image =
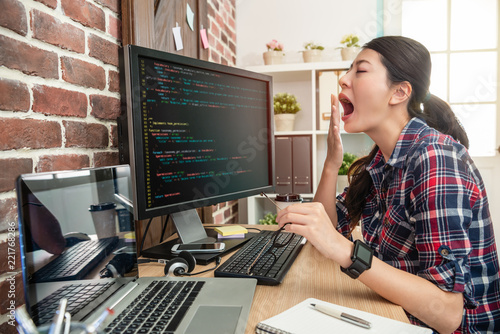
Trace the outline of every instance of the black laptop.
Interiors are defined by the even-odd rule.
[[[98,318],[108,307],[116,311],[105,323],[107,333],[244,333],[257,281],[253,279],[174,277],[138,277],[138,269],[132,211],[130,170],[128,165],[107,167],[57,172],[26,174],[18,178],[17,187],[22,266],[26,308],[38,326],[51,321],[62,297],[68,300],[67,310],[75,321],[91,322]]]

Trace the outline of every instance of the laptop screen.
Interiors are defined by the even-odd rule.
[[[132,212],[130,170],[128,165],[56,172],[28,174],[20,176],[17,181],[19,224],[23,272],[23,278],[28,306],[38,302],[37,296],[43,296],[36,290],[52,282],[52,290],[69,282],[100,279],[109,277],[128,276],[137,276],[137,266],[133,216]]]

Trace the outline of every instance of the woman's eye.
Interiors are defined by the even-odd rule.
[[[361,70],[357,70],[356,73],[364,73],[367,71]]]

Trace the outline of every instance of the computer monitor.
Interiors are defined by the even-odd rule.
[[[134,217],[144,219],[170,214],[183,243],[213,241],[208,237],[194,208],[202,207],[274,190],[274,146],[272,77],[236,68],[128,44],[124,49],[125,94],[127,107],[126,118],[119,130],[121,163],[131,163]]]

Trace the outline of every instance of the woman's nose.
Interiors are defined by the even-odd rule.
[[[339,82],[339,86],[342,88],[348,87],[348,79],[347,77],[348,73],[344,74],[341,78],[340,76]]]

